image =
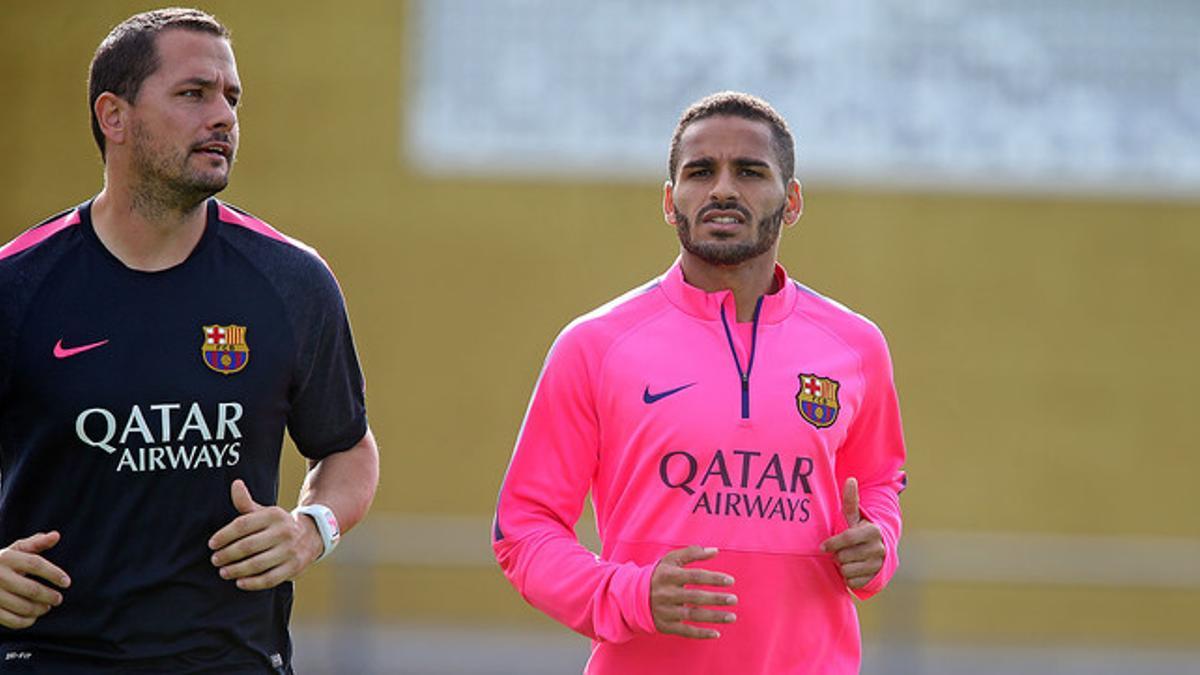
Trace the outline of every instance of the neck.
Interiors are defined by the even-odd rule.
[[[747,261],[734,265],[714,265],[703,260],[683,249],[681,253],[681,266],[685,281],[691,285],[710,293],[722,290],[731,290],[734,297],[738,322],[748,322],[752,320],[758,299],[774,290],[775,250],[771,251]]]
[[[93,203],[91,211],[93,225],[100,241],[119,260],[130,269],[152,272],[167,269],[183,262],[199,242],[206,225],[206,199],[187,207],[152,198],[149,191],[123,188],[110,180]]]

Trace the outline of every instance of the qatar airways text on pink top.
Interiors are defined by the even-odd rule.
[[[878,592],[894,574],[902,520],[897,496],[905,485],[903,437],[889,354],[882,333],[866,319],[790,280],[781,266],[776,268],[777,291],[760,299],[751,324],[738,324],[731,292],[708,293],[686,284],[678,261],[664,276],[571,323],[554,342],[536,386],[499,496],[492,546],[505,575],[531,604],[595,642],[587,673],[633,675],[668,672],[761,674],[859,672],[861,646],[854,601],[831,556],[820,551],[821,542],[847,528],[839,492],[847,477],[858,478],[862,516],[880,526],[887,551],[883,570],[856,595],[864,599]],[[711,641],[656,634],[649,601],[649,582],[656,563],[667,551],[691,545],[719,547],[718,557],[693,565],[733,575],[737,622],[718,626],[722,636]],[[581,546],[572,531],[590,490],[603,549],[598,556]]]

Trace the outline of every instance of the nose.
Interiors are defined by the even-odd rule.
[[[212,107],[210,122],[210,126],[215,129],[230,130],[237,124],[237,112],[235,107],[223,96],[214,96],[215,103]]]
[[[718,170],[716,179],[712,184],[710,192],[710,200],[716,202],[736,201],[739,197],[739,193],[735,177],[732,171],[726,169]]]

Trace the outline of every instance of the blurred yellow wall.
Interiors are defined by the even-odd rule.
[[[1200,203],[872,192],[809,184],[805,217],[785,237],[782,258],[792,275],[876,320],[890,338],[910,449],[910,488],[903,501],[909,531],[948,529],[1200,537],[1193,487],[1200,465],[1193,428],[1200,325]],[[368,384],[370,414],[384,455],[376,512],[488,515],[531,388],[551,338],[572,317],[661,272],[675,256],[674,233],[661,221],[658,180],[592,184],[512,179],[432,179],[404,160],[402,126],[411,42],[404,3],[367,0],[352,3],[210,2],[203,5],[231,26],[243,85],[242,146],[232,185],[223,197],[317,247],[334,267],[346,292]],[[110,27],[147,4],[46,0],[0,5],[0,75],[6,100],[0,111],[0,239],[98,192],[103,173],[88,127],[85,82],[91,52]],[[930,589],[921,619],[933,635],[1157,640],[1188,641],[1200,630],[1200,594],[1011,588],[945,584]],[[543,622],[507,587],[498,570],[413,568],[377,569],[379,617],[412,620]],[[300,584],[299,616],[321,617],[331,606],[331,567],[314,571]],[[293,493],[302,469],[292,453],[284,482]]]

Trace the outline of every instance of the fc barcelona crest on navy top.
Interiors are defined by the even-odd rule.
[[[204,362],[211,370],[227,375],[241,371],[248,364],[249,348],[246,342],[246,326],[232,325],[206,325],[202,327],[204,338],[201,349]]]
[[[838,395],[839,383],[832,379],[809,374],[799,374],[800,386],[796,396],[797,407],[803,419],[818,428],[826,428],[834,424],[838,415],[839,409]]]

